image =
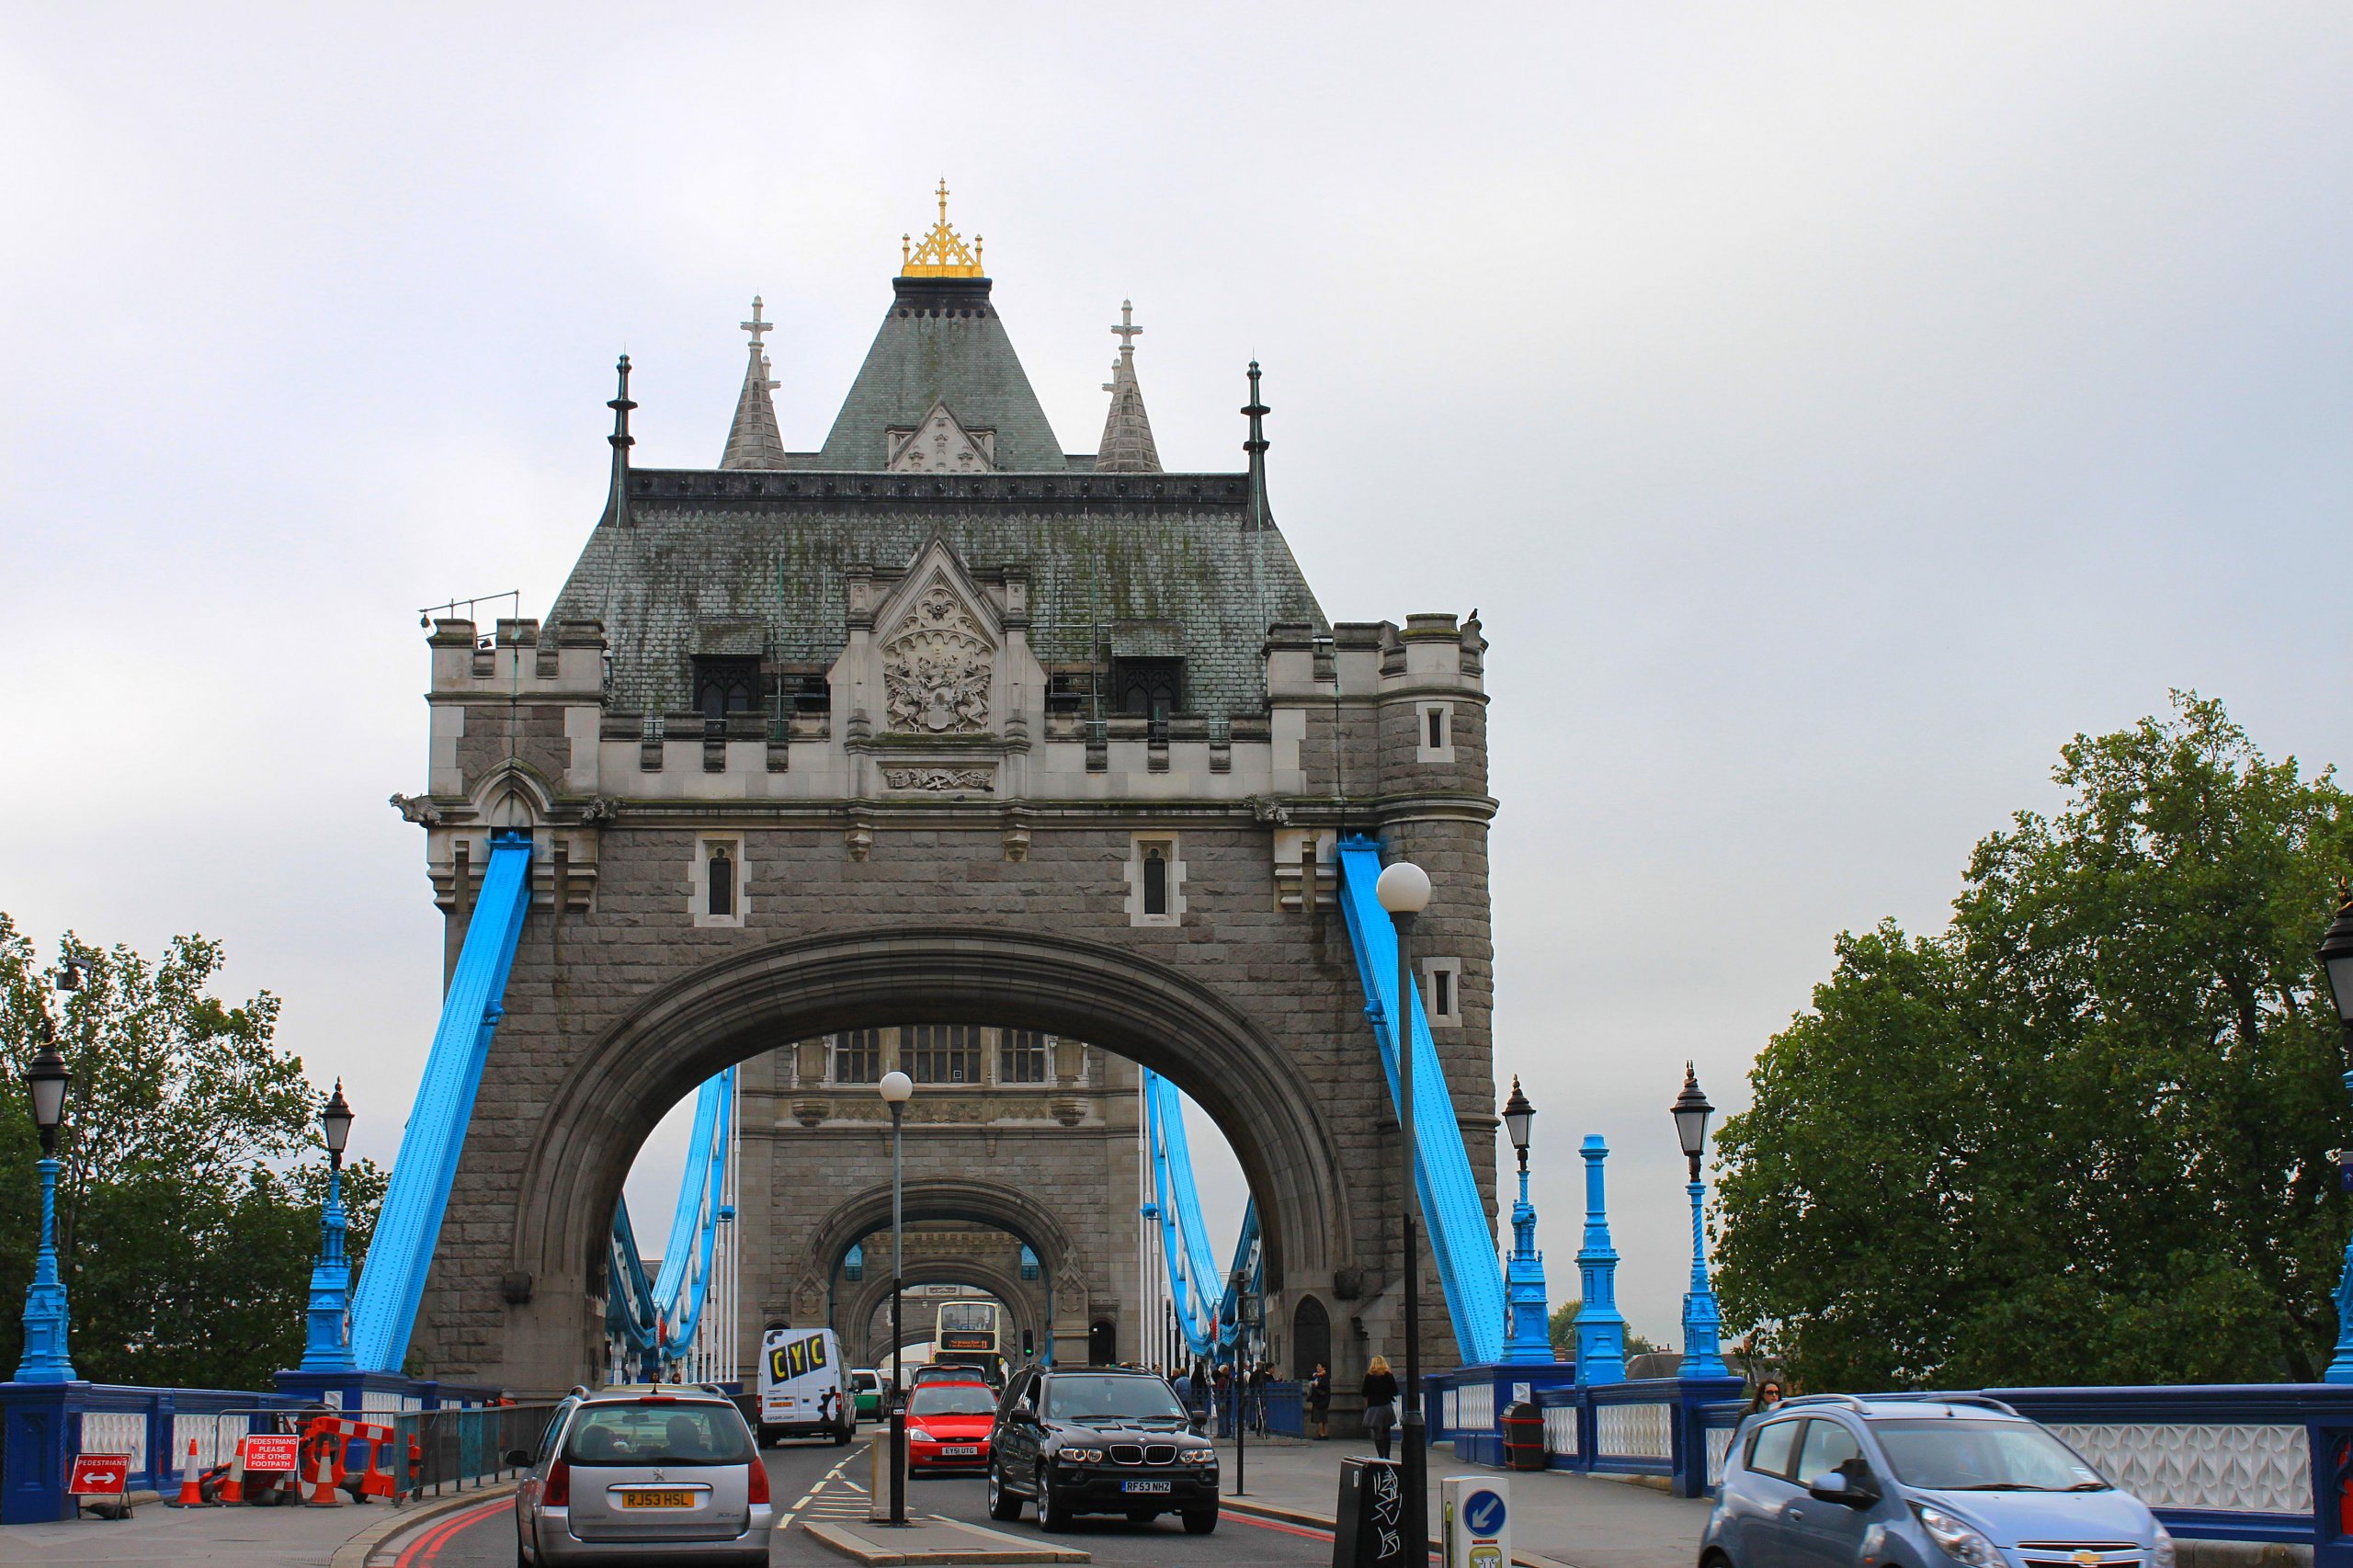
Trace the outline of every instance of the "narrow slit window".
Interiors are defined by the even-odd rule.
[[[732,916],[734,912],[734,866],[726,845],[712,845],[710,849],[707,871],[708,902],[707,914],[715,916]]]
[[[1451,971],[1441,969],[1434,971],[1436,1000],[1435,1011],[1442,1017],[1450,1016],[1455,1012],[1453,992],[1454,975]]]
[[[1446,715],[1442,709],[1433,708],[1427,710],[1428,748],[1434,751],[1444,749]]]
[[[1165,851],[1157,845],[1146,847],[1142,869],[1144,914],[1149,916],[1165,916],[1168,912],[1168,868]]]

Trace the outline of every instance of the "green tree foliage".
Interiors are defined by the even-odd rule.
[[[1548,1320],[1548,1337],[1557,1358],[1565,1362],[1574,1361],[1576,1347],[1575,1319],[1582,1304],[1581,1300],[1572,1299],[1552,1312]],[[1623,1352],[1629,1356],[1654,1352],[1661,1348],[1645,1336],[1629,1327],[1624,1336]]]
[[[2055,817],[2027,812],[1977,846],[1947,930],[1915,937],[1891,923],[1837,938],[1834,973],[1753,1069],[1754,1107],[1722,1127],[1718,1287],[1731,1320],[1759,1328],[1802,1386],[1819,1388],[2311,1380],[2325,1363],[2336,1327],[2332,1300],[2347,1221],[2329,1152],[2352,1142],[2335,1019],[2313,952],[2332,912],[2331,885],[2353,847],[2346,798],[2328,773],[2306,781],[2293,760],[2268,762],[2217,703],[2177,692],[2170,715],[2065,745],[2054,776],[2068,798]]]
[[[74,1075],[60,1145],[59,1244],[73,1313],[71,1349],[79,1374],[97,1381],[267,1389],[275,1371],[299,1361],[326,1168],[314,1114],[320,1096],[274,1040],[278,1001],[266,991],[233,1008],[207,993],[223,960],[220,944],[194,936],[176,938],[153,963],[124,946],[103,951],[66,936],[60,950],[84,963],[83,989],[63,996],[51,990],[58,968],[40,965],[29,940],[0,913],[0,1048],[9,1085],[18,1085],[50,1023]],[[0,1088],[0,1282],[28,1280],[38,1243],[37,1135],[24,1092]],[[362,1161],[344,1173],[353,1257],[362,1253],[385,1180],[381,1170]],[[0,1371],[22,1353],[19,1314],[0,1312]]]

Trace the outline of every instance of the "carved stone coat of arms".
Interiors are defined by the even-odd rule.
[[[948,587],[936,584],[924,592],[881,646],[888,728],[894,733],[940,734],[980,731],[987,729],[994,649],[962,600]]]

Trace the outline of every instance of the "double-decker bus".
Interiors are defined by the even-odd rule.
[[[1006,1369],[1002,1345],[1002,1308],[993,1301],[958,1300],[940,1303],[938,1312],[933,1359],[935,1365],[966,1365],[982,1369],[992,1383],[1001,1387]]]

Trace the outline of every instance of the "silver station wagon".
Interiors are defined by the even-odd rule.
[[[642,1389],[575,1393],[559,1404],[535,1455],[516,1449],[506,1458],[524,1473],[516,1499],[519,1563],[559,1564],[649,1556],[748,1565],[767,1563],[773,1518],[768,1478],[751,1432],[732,1400],[682,1386],[676,1393]]]

